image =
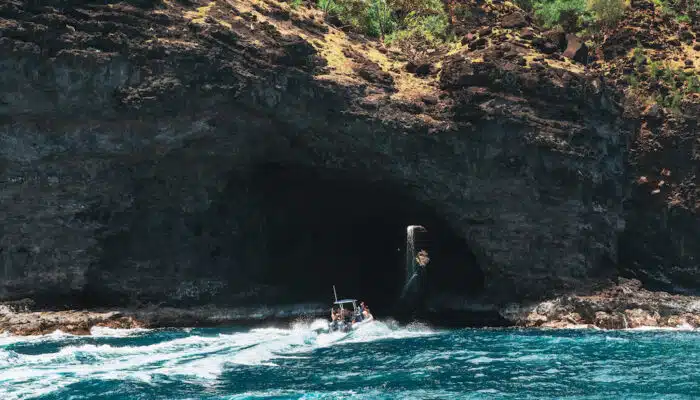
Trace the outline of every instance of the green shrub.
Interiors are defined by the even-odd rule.
[[[688,78],[687,89],[686,89],[688,93],[700,93],[700,80],[697,75],[693,75]]]
[[[570,32],[577,30],[580,24],[580,19],[587,13],[586,0],[538,0],[533,5],[534,13],[539,22],[546,27],[550,28],[558,25]]]
[[[639,81],[635,75],[634,74],[630,74],[626,76],[626,79],[629,85],[634,88],[638,88],[640,85]]]
[[[655,78],[657,78],[660,76],[662,68],[661,67],[659,62],[655,61],[651,61],[649,65],[650,67],[651,76]]]
[[[448,17],[445,13],[429,15],[419,15],[414,12],[410,12],[403,21],[403,28],[393,33],[387,37],[387,42],[400,48],[409,58],[412,62],[419,62],[421,58],[425,57],[428,49],[440,47],[449,39],[449,24]]]
[[[336,13],[339,9],[338,5],[335,0],[318,0],[318,7],[326,14],[332,14]]]
[[[367,19],[368,26],[366,28],[367,33],[373,36],[379,36],[383,41],[386,34],[387,34],[394,30],[395,26],[395,22],[393,18],[392,11],[386,0],[369,0],[368,18]]]
[[[680,23],[691,23],[691,19],[689,15],[681,15],[677,17],[676,16],[676,21]]]
[[[403,15],[407,15],[408,13],[413,12],[418,15],[423,15],[439,13],[445,13],[444,4],[442,0],[388,0],[390,7],[394,10],[403,12]]]
[[[388,33],[395,28],[395,22],[393,18],[392,11],[386,0],[319,0],[319,7],[326,13],[335,15],[344,24],[359,32],[370,36],[383,38]]]
[[[327,13],[336,15],[342,23],[353,28],[359,32],[384,39],[384,37],[397,29],[406,30],[427,29],[431,35],[440,30],[444,30],[442,25],[447,26],[449,21],[446,16],[445,7],[442,0],[318,0],[319,8]]]
[[[588,0],[588,6],[595,16],[598,23],[603,26],[608,27],[615,26],[624,16],[626,5],[624,0]]]
[[[633,53],[634,63],[635,67],[637,68],[641,67],[644,63],[646,59],[643,48],[639,43],[638,46],[634,49]]]
[[[532,0],[515,0],[514,3],[516,5],[523,10],[528,12],[533,10],[533,5],[534,1]]]

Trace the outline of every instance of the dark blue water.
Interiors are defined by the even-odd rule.
[[[349,334],[315,332],[318,321],[313,324],[299,323],[289,329],[255,329],[251,330],[215,329],[124,331],[96,329],[92,338],[58,334],[30,338],[0,337],[0,399],[421,399],[675,399],[700,398],[700,331],[627,331],[619,332],[580,330],[558,331],[526,330],[467,330],[437,331],[421,325],[404,327],[376,322]]]

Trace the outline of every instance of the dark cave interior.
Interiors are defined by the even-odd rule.
[[[85,307],[159,304],[178,307],[205,305],[233,306],[252,305],[275,305],[318,302],[330,304],[333,300],[333,284],[339,297],[364,300],[376,316],[396,316],[407,310],[397,302],[406,280],[406,230],[408,225],[423,225],[428,232],[420,238],[430,254],[430,263],[420,282],[421,289],[409,308],[419,314],[436,295],[452,295],[470,298],[481,296],[484,286],[484,275],[467,243],[438,211],[436,205],[418,201],[408,185],[392,180],[375,179],[356,172],[283,163],[264,163],[233,169],[227,177],[227,184],[213,196],[206,211],[184,214],[177,205],[179,200],[167,201],[173,190],[187,195],[185,187],[171,186],[167,180],[155,178],[138,182],[134,203],[129,210],[114,215],[112,203],[100,203],[82,218],[106,223],[108,233],[101,240],[101,258],[88,273],[86,288],[72,300]],[[229,282],[226,290],[215,292],[200,291],[197,297],[178,297],[175,292],[180,285],[209,279]],[[144,267],[136,271],[133,265],[137,262]]]
[[[256,166],[248,178],[248,189],[258,195],[260,200],[258,206],[265,217],[264,232],[266,259],[261,278],[266,284],[285,288],[288,301],[313,301],[330,302],[333,298],[332,285],[336,286],[339,297],[349,297],[364,300],[375,313],[382,314],[392,313],[404,284],[405,268],[406,227],[416,223],[425,226],[428,231],[426,238],[431,260],[422,285],[425,297],[437,293],[453,293],[463,295],[476,295],[484,286],[484,276],[467,244],[436,211],[433,206],[418,201],[409,194],[407,188],[382,180],[371,181],[365,177],[334,169],[320,169],[296,165],[269,163]]]

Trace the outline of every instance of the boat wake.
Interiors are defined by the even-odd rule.
[[[228,332],[210,329],[118,330],[106,328],[94,328],[92,336],[75,336],[58,332],[48,335],[28,337],[0,336],[0,398],[9,400],[31,398],[56,392],[70,385],[89,380],[107,381],[114,380],[134,382],[140,384],[168,381],[195,383],[202,386],[215,385],[223,371],[238,366],[255,366],[278,367],[280,360],[308,357],[315,350],[352,343],[368,342],[377,340],[409,338],[435,333],[426,326],[399,327],[396,323],[375,321],[348,333],[322,333],[318,329],[328,324],[323,320],[293,323],[289,329],[261,328],[238,332]]]

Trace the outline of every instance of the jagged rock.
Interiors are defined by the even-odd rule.
[[[666,43],[670,46],[677,47],[678,47],[681,45],[681,41],[679,39],[675,38],[669,38]]]
[[[473,33],[468,33],[462,38],[461,43],[462,45],[466,45],[473,40],[477,36]]]
[[[654,11],[655,10],[655,6],[653,2],[648,0],[631,0],[630,4],[633,9],[644,10]]]
[[[679,40],[688,43],[686,44],[690,44],[694,41],[695,37],[692,32],[691,32],[687,30],[682,30],[678,32],[678,36]]]
[[[376,63],[368,59],[363,55],[354,50],[349,48],[346,48],[342,50],[345,56],[353,60],[357,64],[353,66],[353,70],[359,76],[369,82],[379,84],[391,88],[394,82],[393,78],[390,73],[385,71]]]
[[[692,118],[700,118],[700,102],[696,100],[687,99],[683,99],[680,104],[680,108],[683,113],[684,114]]]
[[[594,325],[601,328],[606,329],[623,329],[628,328],[624,315],[619,313],[615,313],[611,314],[603,311],[599,311],[595,313]]]
[[[638,308],[634,309],[631,309],[625,310],[625,314],[626,322],[628,328],[647,327],[654,327],[659,325],[660,316],[657,311],[653,315],[646,311]]]
[[[354,71],[361,77],[369,82],[376,83],[388,86],[393,86],[393,78],[390,73],[383,71],[378,65],[374,64],[365,64],[354,68]]]
[[[414,102],[406,101],[398,101],[394,103],[395,107],[400,110],[411,114],[417,114],[421,113],[423,109],[422,105]]]
[[[521,39],[522,38],[526,40],[532,40],[534,36],[534,32],[533,31],[531,28],[523,28],[520,32]]]
[[[620,278],[617,284],[588,296],[564,296],[542,302],[532,307],[512,309],[508,312],[502,311],[502,315],[517,324],[524,326],[536,326],[560,328],[578,325],[591,325],[606,329],[620,329],[650,326],[676,326],[682,324],[694,324],[700,320],[700,298],[673,296],[666,293],[650,292],[643,289],[640,280]]]
[[[662,111],[660,106],[656,103],[651,103],[643,112],[643,116],[647,118],[651,118],[656,119],[660,118],[662,115]]]
[[[302,67],[307,66],[312,67],[323,62],[317,55],[316,49],[306,41],[299,37],[296,37],[283,44],[283,54],[279,57],[278,62],[284,65]]]
[[[479,37],[479,38],[473,41],[469,44],[469,49],[472,50],[476,50],[482,48],[486,45],[487,41],[487,39],[483,37]]]
[[[439,100],[437,97],[433,96],[422,96],[421,99],[422,102],[428,105],[433,105],[437,104]]]
[[[549,41],[557,47],[559,51],[564,51],[567,46],[567,41],[566,34],[563,30],[559,29],[553,29],[542,33],[542,37]]]
[[[522,14],[518,12],[514,12],[505,16],[504,16],[501,22],[501,26],[504,28],[514,29],[517,28],[522,28],[528,24],[526,17]]]
[[[418,76],[426,76],[430,75],[433,71],[433,65],[430,63],[423,63],[419,65],[418,65],[415,70],[415,74]]]
[[[479,29],[477,33],[478,33],[479,37],[483,37],[487,36],[492,32],[492,28],[487,26],[488,27],[483,27],[480,29]]]
[[[583,64],[588,64],[588,48],[585,43],[573,34],[569,34],[566,36],[567,42],[567,47],[563,55],[563,56]]]

